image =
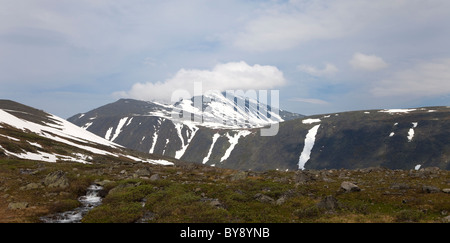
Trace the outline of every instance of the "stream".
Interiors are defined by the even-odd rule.
[[[78,201],[83,205],[79,207],[72,210],[60,213],[50,215],[46,216],[40,218],[43,223],[80,223],[84,215],[88,212],[95,207],[100,205],[102,203],[102,199],[99,195],[99,192],[104,188],[98,185],[94,184],[87,188],[87,192],[85,196],[78,197]]]

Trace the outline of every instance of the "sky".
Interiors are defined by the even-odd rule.
[[[281,109],[308,115],[358,110],[450,105],[450,1],[424,0],[316,0],[167,0],[163,1],[145,0],[0,0],[0,99],[10,99],[48,112],[66,118],[124,98],[147,100],[169,100],[173,91],[179,89],[191,90],[195,82],[201,82],[204,89],[279,90]]]

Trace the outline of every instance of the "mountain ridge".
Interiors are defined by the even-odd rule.
[[[351,169],[381,166],[393,169],[410,169],[419,166],[435,166],[449,170],[450,150],[450,126],[446,124],[450,117],[449,106],[402,109],[376,109],[316,115],[280,122],[278,134],[272,137],[260,137],[260,127],[246,128],[202,127],[197,124],[173,122],[169,117],[159,117],[154,113],[149,116],[132,116],[130,111],[125,118],[110,112],[109,116],[97,114],[98,118],[88,120],[96,116],[92,111],[87,113],[79,120],[75,115],[70,121],[99,135],[110,139],[124,146],[144,152],[169,156],[189,162],[242,170],[266,170],[275,169],[282,170],[346,168]],[[127,100],[120,100],[106,106],[111,106]],[[150,108],[158,109],[157,105]]]
[[[78,162],[88,164],[96,161],[113,160],[136,161],[146,162],[158,164],[172,164],[174,163],[158,158],[150,159],[157,156],[137,153],[125,148],[122,146],[104,139],[77,126],[61,118],[37,109],[9,100],[0,100],[0,157],[11,157],[20,159],[50,162],[67,161]]]

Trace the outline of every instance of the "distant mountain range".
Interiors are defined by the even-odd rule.
[[[338,169],[343,168],[350,169],[380,166],[392,169],[413,169],[434,166],[450,170],[450,107],[432,107],[408,109],[374,110],[357,111],[318,115],[306,117],[302,115],[280,110],[278,114],[272,112],[270,107],[263,104],[251,105],[251,101],[237,102],[239,98],[229,99],[216,93],[198,108],[193,103],[194,99],[185,100],[172,104],[126,99],[122,99],[85,113],[72,116],[69,121],[107,140],[141,152],[167,156],[189,162],[243,170],[259,170]],[[279,122],[279,130],[276,136],[260,136],[260,128]],[[192,119],[174,119],[174,114],[178,115],[184,112]],[[202,120],[193,121],[195,116],[200,116]]]

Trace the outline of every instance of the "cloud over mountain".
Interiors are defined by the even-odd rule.
[[[116,93],[118,95],[123,97],[132,98],[143,100],[161,100],[170,101],[173,91],[180,90],[185,90],[192,95],[194,94],[194,83],[201,82],[203,92],[209,90],[217,90],[222,91],[243,89],[241,90],[256,89],[272,89],[284,85],[286,82],[282,72],[277,68],[273,66],[256,64],[252,66],[242,61],[240,62],[233,62],[217,64],[211,70],[189,69],[180,69],[173,77],[168,79],[163,82],[154,82],[138,83],[134,84],[130,90]]]

